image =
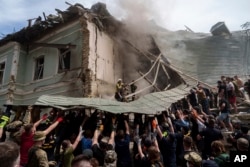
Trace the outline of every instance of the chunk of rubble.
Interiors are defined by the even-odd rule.
[[[231,35],[230,31],[229,30],[225,24],[224,22],[219,22],[217,23],[213,26],[211,27],[210,31],[213,35],[214,36],[220,36]]]

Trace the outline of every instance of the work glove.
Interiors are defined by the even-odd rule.
[[[41,119],[44,121],[45,120],[48,118],[48,114],[46,113],[44,114],[43,114]]]
[[[60,122],[59,123],[63,121],[64,120],[63,117],[59,117],[59,119],[58,117],[56,121]]]
[[[155,129],[156,129],[157,125],[157,121],[155,119],[153,120],[152,121],[152,128]]]

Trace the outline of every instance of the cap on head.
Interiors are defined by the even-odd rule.
[[[117,82],[121,82],[122,80],[123,79],[118,79]]]
[[[117,153],[113,150],[110,150],[106,151],[106,152],[104,160],[104,167],[116,167],[117,155]]]
[[[202,160],[201,156],[197,153],[195,152],[190,152],[184,155],[184,159],[193,164],[196,166],[201,166]]]
[[[243,138],[239,138],[238,140],[237,138],[237,146],[239,150],[244,151],[248,150],[249,146],[249,143],[247,139]]]
[[[44,132],[40,131],[39,131],[35,132],[35,133],[33,137],[33,141],[41,141],[45,139],[46,138],[46,134],[45,136]]]
[[[14,121],[6,125],[6,127],[8,130],[9,131],[17,131],[23,124],[24,123],[18,120],[16,121]]]

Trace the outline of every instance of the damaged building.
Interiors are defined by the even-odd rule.
[[[69,8],[64,11],[57,9],[58,14],[46,16],[44,12],[44,19],[40,16],[36,19],[28,21],[28,26],[15,33],[5,36],[0,42],[0,55],[1,79],[0,104],[25,105],[32,105],[40,96],[45,94],[56,95],[62,95],[72,97],[90,97],[113,98],[115,90],[115,85],[119,77],[126,82],[138,79],[134,77],[142,76],[149,71],[155,60],[161,60],[154,57],[161,54],[158,48],[155,48],[155,44],[150,36],[146,37],[152,44],[147,50],[153,50],[151,55],[140,52],[138,48],[124,38],[121,32],[124,31],[123,24],[111,16],[103,3],[97,3],[89,9],[84,8],[81,4],[69,5]],[[159,89],[155,80],[155,84],[150,83],[150,79],[154,78],[154,74],[150,74],[143,82],[153,85],[150,91],[159,90],[163,90],[170,83],[164,78],[167,84],[159,84]],[[164,71],[169,71],[169,76],[176,76],[174,81],[178,84],[182,83],[181,77],[175,72],[168,69],[168,67],[164,67]],[[132,68],[130,59],[132,55],[139,55],[140,63],[136,68]],[[127,74],[138,73],[134,76],[128,75]],[[153,57],[148,60],[148,56]]]
[[[173,32],[162,28],[152,23],[146,26],[152,31],[140,32],[134,32],[124,23],[115,19],[107,10],[105,4],[98,3],[88,9],[80,4],[71,5],[64,11],[56,9],[57,15],[43,15],[34,20],[29,20],[28,26],[17,32],[9,35],[0,40],[0,78],[1,82],[0,97],[0,104],[33,105],[41,95],[61,95],[69,97],[98,97],[106,99],[113,99],[116,81],[121,77],[126,84],[134,83],[139,87],[136,93],[137,97],[150,93],[171,90],[180,86],[185,87],[185,92],[179,93],[178,98],[169,96],[170,103],[183,97],[187,93],[189,88],[200,82],[210,88],[214,88],[221,75],[232,76],[236,74],[245,78],[249,75],[249,36],[242,32],[231,32],[220,23],[212,27],[211,34],[197,33],[190,31],[181,31]],[[130,91],[127,98],[131,97]],[[181,91],[177,89],[175,92]]]

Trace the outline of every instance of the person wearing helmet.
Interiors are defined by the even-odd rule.
[[[123,85],[122,79],[118,79],[116,86],[115,100],[116,99],[118,101],[122,101],[123,99],[123,89],[124,83]]]

